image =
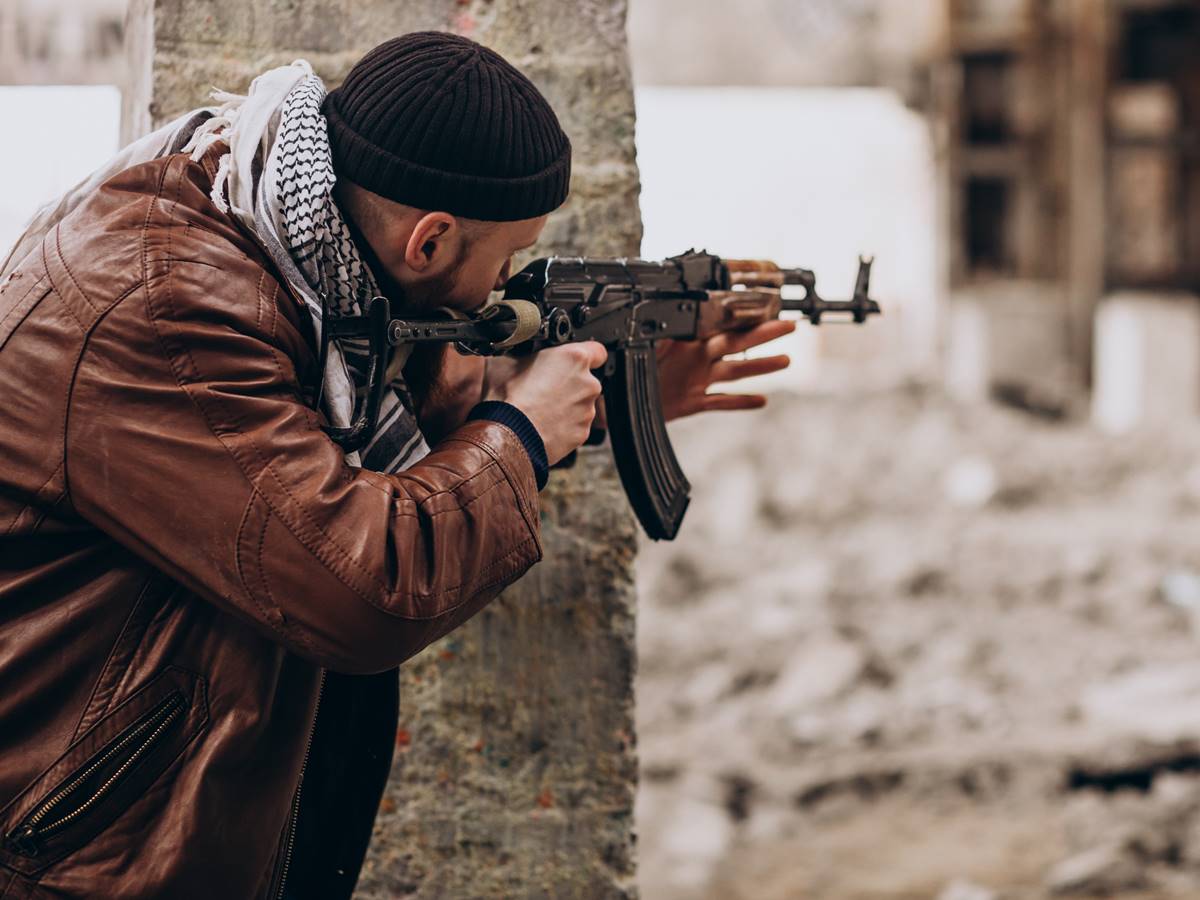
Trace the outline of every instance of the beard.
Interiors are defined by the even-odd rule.
[[[495,279],[494,275],[488,279],[489,288],[483,288],[480,295],[479,261],[471,259],[473,241],[464,239],[452,264],[447,267],[443,273],[415,283],[411,283],[395,296],[401,297],[401,306],[406,314],[427,315],[434,316],[439,309],[451,309],[456,315],[476,313],[486,304],[491,293],[490,286]]]
[[[402,371],[413,400],[413,411],[424,430],[430,426],[426,412],[431,405],[435,407],[446,399],[438,394],[447,353],[455,352],[449,345],[441,342],[418,342],[412,349]],[[461,265],[466,256],[465,247],[453,265],[441,275],[400,290],[392,295],[400,298],[400,305],[404,315],[438,317],[446,315],[437,311],[447,306],[458,306],[454,302],[456,292],[459,288]],[[427,435],[433,437],[433,431]]]
[[[402,307],[407,313],[430,314],[441,307],[449,305],[458,287],[458,266],[457,263],[440,276],[412,285],[402,291]]]

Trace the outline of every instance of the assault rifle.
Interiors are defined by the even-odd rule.
[[[365,316],[327,320],[323,343],[338,337],[368,337],[370,346],[367,401],[357,421],[349,428],[327,429],[333,439],[347,450],[359,449],[373,432],[391,348],[407,343],[454,342],[463,353],[520,355],[571,341],[597,340],[609,350],[608,362],[596,373],[602,384],[608,430],[618,471],[631,505],[649,538],[670,540],[676,535],[689,501],[690,486],[677,461],[665,427],[657,376],[656,341],[663,339],[703,339],[722,331],[747,329],[792,310],[817,325],[829,314],[846,315],[857,324],[881,309],[868,295],[872,259],[860,257],[855,289],[851,300],[829,302],[818,295],[812,270],[782,268],[770,261],[725,259],[693,250],[660,262],[632,259],[549,257],[532,262],[507,282],[503,299],[471,319],[394,317],[388,298],[374,297]],[[800,297],[783,297],[783,288],[794,285],[803,290]]]

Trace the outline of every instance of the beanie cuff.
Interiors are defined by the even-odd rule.
[[[562,205],[568,195],[571,164],[570,144],[566,143],[558,157],[539,172],[516,177],[489,177],[430,168],[399,157],[366,140],[348,125],[339,113],[334,90],[324,105],[335,173],[387,199],[421,209],[444,211],[462,217],[494,222],[530,219],[545,215]]]

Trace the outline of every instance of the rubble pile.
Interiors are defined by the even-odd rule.
[[[646,897],[986,900],[1063,897],[1200,898],[1200,429],[1193,425],[1119,438],[997,407],[957,406],[937,394],[910,389],[839,396],[776,395],[762,412],[692,417],[670,426],[682,464],[693,484],[693,503],[676,542],[643,545],[639,561],[640,884]]]

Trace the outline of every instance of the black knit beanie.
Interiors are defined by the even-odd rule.
[[[370,191],[406,205],[489,221],[513,221],[541,216],[560,206],[568,194],[571,146],[548,102],[525,76],[495,52],[465,37],[439,32],[415,32],[390,40],[376,47],[354,66],[341,86],[330,92],[323,105],[336,172]]]

